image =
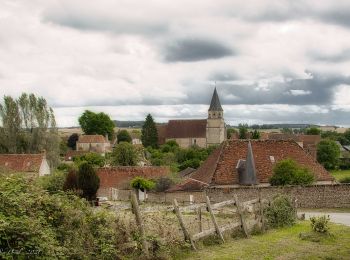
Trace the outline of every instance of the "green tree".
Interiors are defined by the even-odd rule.
[[[145,122],[142,128],[141,136],[141,140],[145,148],[146,147],[150,146],[153,148],[157,148],[158,146],[158,134],[157,130],[156,125],[151,114],[148,114],[146,118]]]
[[[273,174],[270,180],[271,185],[306,185],[310,184],[314,181],[314,177],[312,173],[311,173],[309,169],[302,167],[299,166],[294,160],[290,159],[287,159],[280,161],[274,166],[273,170]]]
[[[154,181],[141,177],[135,177],[135,178],[131,180],[130,184],[132,188],[143,191],[146,190],[150,190],[154,188],[156,184],[155,183]]]
[[[227,131],[227,138],[230,139],[231,139],[231,137],[237,133],[237,130],[233,128],[228,128]]]
[[[340,149],[336,142],[331,140],[322,140],[317,146],[317,161],[323,165],[326,169],[334,169],[338,166],[339,162],[340,153]]]
[[[63,190],[66,191],[77,191],[78,189],[78,181],[77,172],[73,169],[69,171],[65,179],[64,185],[63,186]]]
[[[315,127],[311,127],[311,128],[306,129],[306,135],[319,135],[321,134],[321,130],[319,128]]]
[[[96,198],[96,194],[100,184],[100,180],[96,173],[96,172],[92,165],[86,162],[82,163],[79,167],[78,176],[78,188],[83,191],[82,192],[82,197],[83,197],[90,201]]]
[[[246,139],[248,134],[248,124],[240,124],[238,125],[239,133],[239,139]]]
[[[98,113],[95,113],[91,111],[87,110],[85,110],[85,112],[80,116],[78,120],[81,127],[85,134],[90,135],[98,134],[99,135],[104,135],[102,136],[108,135],[110,141],[113,137],[115,124],[114,123],[108,115],[102,112]]]
[[[100,154],[96,153],[88,153],[83,155],[74,157],[73,160],[76,164],[77,165],[79,165],[83,163],[84,162],[86,162],[94,166],[104,167],[106,159]]]
[[[261,134],[260,133],[256,128],[252,133],[251,137],[252,135],[252,139],[260,139]]]
[[[129,166],[133,166],[137,165],[138,160],[138,156],[137,152],[135,148],[132,144],[125,142],[121,142],[123,143],[120,143],[115,147],[111,156],[112,164],[113,165]]]
[[[79,137],[80,136],[76,133],[72,133],[74,134],[70,135],[67,141],[67,146],[74,150],[76,150],[76,142],[78,141]]]
[[[132,139],[128,131],[126,130],[122,130],[118,131],[117,137],[118,143],[125,142],[131,143],[132,141]]]
[[[293,134],[293,130],[290,128],[285,127],[281,129],[281,133],[288,134]]]

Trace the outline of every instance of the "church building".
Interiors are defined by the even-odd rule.
[[[163,144],[170,140],[174,140],[183,148],[187,148],[196,145],[203,148],[220,144],[227,139],[226,127],[223,115],[223,111],[216,88],[215,87],[212,97],[209,109],[208,110],[208,119],[173,120],[169,120],[167,124],[159,125],[157,126],[158,134],[158,141],[159,145]]]

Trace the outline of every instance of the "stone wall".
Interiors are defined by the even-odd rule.
[[[205,202],[205,195],[207,194],[212,202],[218,202],[228,200],[233,198],[233,194],[237,194],[241,201],[245,201],[257,198],[260,190],[262,198],[267,199],[271,199],[278,194],[285,194],[297,199],[297,203],[298,207],[307,208],[350,208],[350,184],[336,184],[332,185],[316,185],[304,187],[297,186],[281,187],[258,187],[260,188],[250,187],[231,188],[223,189],[221,188],[211,189],[201,192],[184,192],[162,193],[148,193],[148,198],[146,199],[150,202],[165,203],[171,203],[175,197],[181,205],[189,204],[191,200],[194,203],[200,203]],[[119,194],[118,199],[123,200],[128,200],[130,191],[120,191]]]

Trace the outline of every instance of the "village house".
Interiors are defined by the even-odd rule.
[[[105,137],[101,135],[80,135],[78,140],[76,143],[76,149],[77,151],[90,152],[94,152],[104,154],[110,151],[111,149],[111,145],[109,141],[107,136]]]
[[[292,140],[227,140],[213,152],[201,166],[182,182],[169,190],[170,192],[177,191],[192,191],[201,190],[207,188],[215,188],[238,187],[244,185],[269,186],[269,180],[273,173],[273,168],[276,163],[282,160],[290,158],[294,160],[300,165],[309,169],[314,175],[317,184],[327,184],[335,182],[333,178],[320,164],[315,161],[313,157],[304,151],[302,147]]]
[[[13,171],[18,172],[23,172],[37,174],[41,176],[47,175],[51,173],[49,165],[45,153],[41,154],[0,154],[0,167]]]
[[[158,135],[158,142],[160,145],[165,143],[170,140],[174,140],[183,148],[187,148],[195,145],[203,148],[220,144],[227,139],[226,126],[223,115],[223,111],[216,88],[215,87],[212,97],[209,109],[208,110],[208,119],[173,120],[169,120],[167,124],[157,125]]]

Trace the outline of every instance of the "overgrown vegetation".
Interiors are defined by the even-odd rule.
[[[314,180],[314,176],[310,171],[310,170],[304,167],[299,166],[294,160],[290,159],[287,159],[277,162],[273,170],[273,174],[271,178],[270,179],[270,183],[273,185],[306,185],[311,184]]]
[[[100,154],[96,153],[87,153],[80,156],[77,156],[73,157],[73,159],[74,163],[78,166],[85,162],[86,162],[92,165],[102,167],[104,166],[106,162],[105,157]]]
[[[78,187],[82,192],[82,197],[87,199],[87,200],[91,201],[96,198],[96,194],[100,184],[100,180],[96,173],[96,172],[92,165],[86,162],[84,162],[79,166],[79,170],[77,176],[77,181]]]
[[[323,215],[324,216],[314,217],[310,217],[311,227],[314,232],[323,233],[328,233],[329,231],[329,223],[330,219],[329,216]]]
[[[132,188],[143,191],[146,190],[150,190],[154,189],[155,185],[156,185],[154,181],[141,177],[135,177],[135,178],[131,180],[130,185]]]
[[[317,146],[317,161],[322,164],[325,168],[329,170],[337,168],[339,164],[340,149],[338,145],[334,141],[330,140],[322,140]]]
[[[128,131],[126,130],[119,130],[117,134],[117,140],[118,144],[122,142],[126,142],[131,143],[132,141],[132,139]]]
[[[278,195],[272,200],[271,205],[270,205],[266,208],[264,213],[266,216],[268,224],[268,226],[273,228],[277,228],[294,225],[296,221],[296,209],[294,208],[292,203],[288,197],[283,195]]]
[[[114,149],[112,154],[111,155],[111,164],[117,166],[134,166],[138,164],[139,158],[136,148],[131,144],[126,142],[120,142]]]
[[[69,193],[62,192],[50,193],[43,189],[40,184],[20,174],[6,174],[0,173],[0,242],[1,258],[13,259],[13,257],[20,259],[56,259],[60,258],[73,259],[117,259],[120,255],[118,247],[124,238],[123,229],[119,229],[115,215],[102,210],[94,211],[85,200]]]

